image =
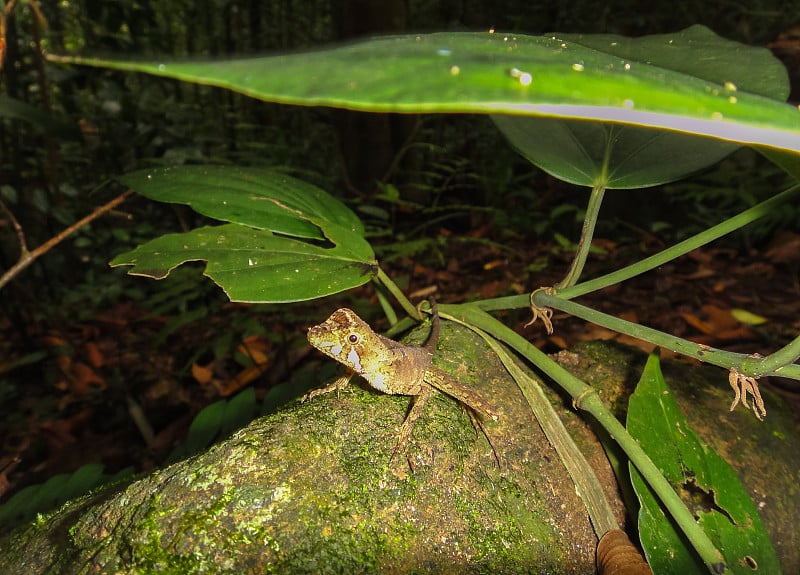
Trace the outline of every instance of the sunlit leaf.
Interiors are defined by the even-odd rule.
[[[761,325],[767,322],[767,318],[746,310],[738,308],[731,309],[731,315],[738,321],[744,324],[754,326]]]

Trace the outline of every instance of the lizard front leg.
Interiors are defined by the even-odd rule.
[[[330,383],[321,388],[315,389],[307,393],[301,397],[300,401],[304,402],[317,396],[336,391],[338,398],[339,391],[345,389],[356,374],[352,369],[347,368],[345,372]]]

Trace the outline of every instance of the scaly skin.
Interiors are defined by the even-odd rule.
[[[308,329],[308,340],[312,346],[342,364],[348,369],[348,373],[324,388],[311,392],[304,399],[344,387],[355,372],[360,375],[374,388],[388,394],[409,395],[415,398],[410,411],[400,430],[398,444],[394,452],[403,451],[410,437],[411,430],[433,388],[437,389],[454,398],[473,410],[497,420],[499,413],[478,394],[464,386],[451,376],[433,365],[432,354],[438,335],[438,315],[434,312],[434,324],[430,340],[425,348],[407,346],[375,333],[366,322],[349,309],[341,308],[333,313],[326,321]]]

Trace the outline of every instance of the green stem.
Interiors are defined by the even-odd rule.
[[[580,277],[590,250],[594,231],[605,191],[605,186],[596,186],[592,188],[585,216],[580,239],[576,253],[571,266],[566,276],[557,286],[559,288],[568,288],[574,285]]]
[[[800,185],[796,185],[715,226],[660,252],[624,268],[600,277],[559,291],[558,295],[563,299],[571,299],[621,282],[653,269],[738,229],[764,216],[799,193]],[[530,307],[529,295],[520,295],[484,300],[476,303],[477,306],[486,311]]]
[[[800,185],[796,185],[773,197],[683,241],[654,255],[622,269],[560,291],[559,295],[564,299],[570,299],[617,284],[658,267],[736,230],[768,214],[781,204],[793,197],[800,191]]]
[[[388,321],[390,326],[395,326],[398,322],[398,317],[389,299],[383,289],[375,289],[375,292],[378,302]]]
[[[754,377],[772,375],[796,379],[800,379],[800,365],[790,365],[800,353],[800,337],[774,354],[762,359],[756,359],[744,354],[730,352],[695,343],[654,329],[614,317],[577,303],[538,290],[532,299],[537,307],[547,307],[560,310],[587,321],[656,345],[674,352],[697,359],[705,363],[729,369],[734,368],[740,373]],[[778,354],[777,360],[772,358]]]
[[[387,289],[395,298],[407,314],[411,317],[417,320],[421,320],[421,315],[415,306],[410,302],[402,291],[386,273],[385,273],[379,265],[377,274],[374,279]]]
[[[800,376],[796,376],[788,375],[800,371],[800,366],[792,365],[800,356],[800,335],[791,342],[777,351],[764,358],[757,358],[749,356],[741,362],[741,366],[740,373],[753,377],[759,377],[765,375],[774,375],[796,379],[800,379]]]
[[[479,328],[514,349],[557,383],[574,398],[576,407],[591,414],[619,445],[650,486],[712,573],[719,572],[714,569],[725,562],[721,554],[698,524],[664,476],[618,420],[607,409],[595,391],[549,358],[537,348],[512,330],[473,304],[440,305],[440,311]]]

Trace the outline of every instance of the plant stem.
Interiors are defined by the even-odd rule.
[[[800,379],[800,365],[790,365],[800,353],[800,337],[774,354],[762,359],[757,359],[744,354],[730,352],[695,343],[657,330],[621,319],[595,310],[586,306],[539,291],[533,298],[534,304],[540,307],[547,307],[560,310],[595,324],[654,344],[677,353],[688,356],[709,364],[729,369],[734,368],[740,373],[754,377],[772,375],[796,379]],[[777,353],[779,358],[772,359]]]
[[[618,332],[652,343],[710,364],[729,369],[734,368],[741,374],[753,377],[772,375],[800,380],[800,366],[792,364],[800,355],[800,336],[767,358],[756,358],[699,345],[663,332],[620,319],[569,301],[570,299],[620,282],[655,268],[764,216],[800,192],[800,185],[795,185],[775,196],[713,227],[641,261],[601,277],[559,291],[555,294],[548,294],[544,291],[537,291],[533,298],[535,306],[557,309]],[[528,294],[480,301],[473,305],[486,311],[527,307],[532,303]]]
[[[416,320],[421,320],[421,315],[415,306],[410,302],[402,291],[394,282],[383,270],[379,265],[376,277],[374,279],[386,288],[395,298],[407,314]]]
[[[571,299],[621,282],[651,270],[740,228],[764,216],[798,194],[800,185],[795,185],[771,198],[752,207],[731,218],[656,254],[619,270],[559,291],[558,296],[563,299]],[[483,300],[475,303],[477,306],[486,311],[523,308],[529,307],[530,303],[528,294]]]
[[[382,310],[386,316],[389,322],[389,325],[392,326],[396,325],[398,321],[398,317],[389,300],[387,296],[382,289],[376,289],[375,292]]]
[[[595,228],[605,191],[605,185],[601,186],[596,186],[592,188],[584,219],[581,235],[576,253],[571,266],[566,276],[556,287],[560,289],[572,287],[579,278],[583,270],[590,249]]]
[[[622,269],[589,281],[576,285],[569,289],[559,291],[559,296],[565,299],[571,299],[621,282],[656,268],[689,252],[741,228],[750,223],[766,215],[783,203],[797,194],[800,189],[800,185],[796,185],[757,205],[744,211],[665,250]]]
[[[777,351],[764,358],[757,358],[749,356],[741,362],[741,366],[740,373],[753,377],[759,377],[765,375],[774,375],[796,379],[800,379],[800,376],[792,376],[791,373],[800,372],[800,366],[792,365],[800,356],[800,335],[791,342]]]
[[[724,562],[723,557],[693,517],[669,483],[626,429],[607,409],[595,391],[549,358],[537,348],[506,326],[473,304],[440,305],[440,311],[479,328],[514,349],[557,383],[572,396],[576,407],[590,413],[621,447],[632,463],[639,471],[689,540],[711,572],[715,572],[714,567]]]

